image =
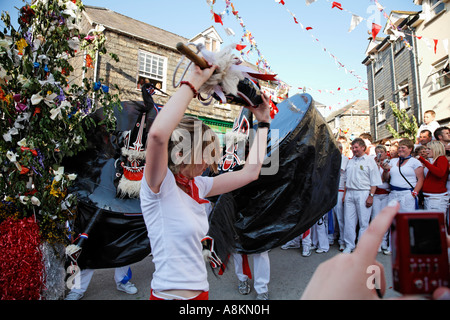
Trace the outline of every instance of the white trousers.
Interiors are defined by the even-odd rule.
[[[81,270],[80,275],[79,282],[75,281],[75,284],[71,290],[71,291],[83,294],[86,292],[95,270],[93,269],[85,269]],[[128,275],[129,266],[123,266],[125,267],[121,267],[115,268],[115,272],[114,279],[116,283],[117,284],[124,280]]]
[[[325,218],[328,213],[327,213],[314,224],[311,228],[311,232],[312,242],[316,247],[326,251],[330,250],[329,249],[328,231],[328,227],[325,222]]]
[[[332,211],[333,211],[334,221],[338,223],[334,225],[335,234],[339,232],[339,236],[338,240],[339,244],[344,244],[344,237],[343,239],[344,231],[344,207],[343,198],[344,192],[339,190],[338,195],[338,199],[336,204]]]
[[[412,195],[410,190],[397,191],[391,190],[391,191],[388,198],[388,203],[392,200],[396,200],[399,202],[400,206],[400,211],[407,212],[415,211],[416,210],[415,203],[415,199]]]
[[[389,194],[375,194],[374,196],[372,209],[371,220],[373,220],[379,213],[384,207],[386,207],[389,201]],[[388,229],[384,235],[383,238],[381,246],[382,248],[386,248],[390,249],[391,248],[390,243],[391,243],[388,239],[390,234],[390,230]]]
[[[369,195],[369,190],[347,190],[346,192],[344,204],[344,219],[345,223],[344,228],[344,240],[346,248],[352,250],[355,248],[356,232],[356,226],[359,221],[359,228],[358,238],[360,238],[367,228],[369,224],[372,210],[372,207],[366,208],[366,201]]]
[[[248,255],[253,257],[253,264],[254,270],[253,274],[254,284],[255,291],[259,294],[266,292],[268,292],[268,286],[270,279],[270,262],[269,258],[268,251],[256,254]],[[248,279],[248,276],[243,273],[242,256],[241,254],[233,254],[234,259],[235,271],[239,281],[244,281]]]
[[[425,193],[424,194],[424,208],[427,210],[434,210],[442,212],[445,214],[447,213],[447,209],[449,201],[449,192],[439,194]]]

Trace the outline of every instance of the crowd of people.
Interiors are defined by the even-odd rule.
[[[450,152],[450,132],[448,127],[439,125],[435,118],[435,112],[431,110],[424,113],[424,123],[419,128],[416,141],[405,139],[388,140],[377,145],[372,144],[372,136],[368,133],[364,133],[350,142],[345,136],[339,136],[337,140],[341,155],[341,168],[337,202],[333,210],[322,218],[307,232],[308,237],[300,236],[283,245],[281,249],[298,248],[302,247],[302,255],[306,257],[310,255],[313,248],[318,253],[327,252],[330,245],[337,241],[341,252],[348,253],[354,251],[357,241],[362,235],[370,223],[391,200],[397,200],[400,204],[400,211],[413,211],[417,209],[435,210],[444,212],[447,228],[449,223],[449,210],[450,178],[449,174]],[[391,254],[391,244],[389,230],[384,235],[378,251],[387,255]],[[328,224],[334,225],[334,231],[327,227]],[[328,236],[328,244],[324,239]],[[309,237],[313,238],[312,245]],[[324,227],[319,227],[324,222]]]

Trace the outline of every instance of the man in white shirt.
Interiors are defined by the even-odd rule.
[[[344,209],[344,238],[345,246],[344,253],[349,253],[354,250],[356,237],[356,226],[358,222],[360,227],[358,237],[359,239],[369,225],[373,201],[373,197],[377,186],[382,184],[381,177],[374,159],[366,154],[366,146],[364,140],[360,138],[356,138],[352,142],[351,148],[353,153],[353,158],[349,160],[346,170],[346,179]]]

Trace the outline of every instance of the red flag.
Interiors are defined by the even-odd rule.
[[[332,8],[336,8],[335,7],[341,10],[343,10],[342,6],[341,4],[337,2],[333,2],[332,4]]]
[[[377,35],[381,29],[381,25],[380,25],[373,23],[372,24],[372,33],[373,39],[374,41]]]
[[[216,14],[215,12],[214,15],[214,21],[217,23],[221,23],[223,26],[223,23],[220,15]]]
[[[437,50],[438,39],[433,39],[433,40],[435,44],[434,49],[434,50],[435,55]]]
[[[285,2],[282,0],[280,0],[279,3],[283,5],[285,5]]]
[[[236,46],[236,50],[240,51],[244,49],[246,46],[246,45],[237,44]]]
[[[298,22],[295,16],[293,17],[294,19],[294,21],[297,25],[298,23]]]
[[[311,27],[306,27],[306,30],[310,30],[314,28]]]

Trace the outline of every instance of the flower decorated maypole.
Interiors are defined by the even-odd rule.
[[[4,12],[1,18],[6,26],[0,34],[0,224],[7,224],[16,228],[33,223],[38,227],[40,243],[54,248],[67,245],[70,232],[66,225],[76,217],[76,198],[68,190],[77,176],[65,171],[62,162],[65,157],[70,157],[87,148],[87,130],[96,124],[90,115],[101,109],[104,115],[102,125],[114,129],[113,107],[120,107],[118,95],[111,94],[107,86],[98,85],[99,81],[83,77],[81,85],[75,84],[73,58],[84,56],[83,74],[98,54],[105,54],[105,38],[100,27],[88,35],[82,34],[80,28],[81,12],[84,8],[80,0],[37,0],[32,5],[27,4],[20,9],[17,31],[11,23],[9,14]],[[5,270],[11,266],[3,263],[10,250],[16,250],[8,240],[8,234],[4,232],[0,234],[0,299],[8,289],[1,284],[8,283],[4,278],[8,276]],[[49,269],[43,278],[42,290],[48,292]],[[36,247],[36,255],[44,250]],[[15,225],[12,221],[27,221]],[[36,293],[28,298],[36,298]],[[27,299],[25,294],[21,299]]]

